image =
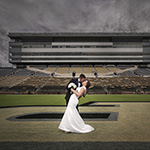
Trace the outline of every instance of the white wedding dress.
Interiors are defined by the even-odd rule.
[[[72,94],[69,100],[68,106],[67,107],[60,124],[59,126],[59,130],[60,129],[66,132],[81,133],[85,133],[93,131],[95,129],[92,126],[85,124],[83,120],[77,110],[76,107],[79,101],[77,96],[74,94]],[[86,88],[84,87],[78,87],[76,91],[79,92],[80,92],[81,88],[84,88],[86,91]]]

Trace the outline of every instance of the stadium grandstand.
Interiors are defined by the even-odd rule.
[[[79,32],[71,33],[73,32],[63,33],[52,32],[44,33],[18,33],[9,33],[8,35],[10,39],[9,46],[9,61],[13,67],[11,68],[0,68],[0,93],[2,94],[6,93],[23,94],[64,94],[66,91],[66,85],[72,77],[78,77],[82,73],[84,73],[90,81],[92,85],[88,92],[90,94],[150,94],[150,33],[85,33]]]

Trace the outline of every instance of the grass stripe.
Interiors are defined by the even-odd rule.
[[[64,100],[65,95],[0,95],[0,107],[7,106],[15,106],[22,105],[20,106],[27,105],[65,105],[65,98]],[[88,95],[84,98],[83,96],[80,100],[79,103],[80,104],[86,103],[91,101],[108,102],[124,102],[122,101],[129,102],[142,102],[142,101],[146,102],[150,102],[150,95]]]

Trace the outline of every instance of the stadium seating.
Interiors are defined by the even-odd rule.
[[[101,84],[99,80],[97,80],[99,79],[95,77],[93,78],[87,78],[90,82],[91,85],[88,91],[88,94],[106,94],[106,92],[104,88]]]
[[[87,76],[94,76],[94,73],[97,71],[92,67],[94,66],[83,66],[83,73]]]
[[[34,76],[50,76],[50,72],[48,75],[48,73],[38,72],[39,71],[35,72]]]
[[[29,77],[27,76],[11,76],[5,77],[7,76],[3,77],[0,77],[0,87],[10,87],[18,83],[19,83],[25,79]]]
[[[44,76],[32,76],[30,77],[26,80],[19,84],[17,85],[20,86],[31,86],[38,87],[45,83],[49,78],[50,77]]]
[[[76,72],[76,77],[78,77],[80,73],[84,73],[87,77],[90,82],[91,82],[91,86],[89,90],[88,91],[89,94],[103,94],[107,93],[112,94],[146,94],[150,93],[150,69],[148,68],[138,68],[134,70],[130,70],[131,66],[130,68],[126,67],[127,71],[124,71],[114,76],[113,73],[111,76],[110,71],[114,72],[119,67],[111,66],[92,66],[88,65],[84,66],[74,65],[72,66],[49,66],[43,70],[45,70],[57,73],[58,71],[58,74],[53,76],[44,72],[35,71],[26,69],[11,69],[13,68],[5,69],[6,68],[0,69],[0,93],[17,93],[22,94],[37,93],[41,94],[45,93],[50,94],[62,94],[66,93],[66,89],[65,88],[68,82],[71,80],[72,76],[72,72]],[[93,75],[96,70],[99,75],[98,77],[97,77]]]
[[[45,68],[46,71],[55,72],[57,68],[57,66],[47,66],[49,67]]]
[[[23,93],[35,93],[37,89],[41,87],[50,77],[44,76],[32,76],[26,79],[26,80],[14,86],[10,89],[11,92],[15,92],[15,91]]]
[[[101,81],[108,90],[110,94],[111,93],[113,92],[117,94],[122,93],[127,93],[132,94],[137,92],[137,89],[139,93],[140,91],[140,94],[143,94],[144,90],[145,92],[147,87],[148,89],[150,85],[150,80],[149,82],[150,77],[144,77],[146,78],[140,77],[115,77],[109,78],[111,77],[107,78],[106,77],[104,78],[100,78]]]
[[[49,81],[48,79],[46,83],[42,88],[39,89],[37,93],[45,93],[50,94],[48,93],[53,94],[62,94],[66,93],[66,89],[67,83],[72,79],[70,78],[63,78],[51,77],[50,79],[49,77]]]
[[[139,68],[133,72],[137,75],[144,76],[149,76],[150,74],[150,70],[149,70],[145,68],[141,68],[139,69]]]
[[[112,67],[107,67],[107,69],[111,72],[115,72],[120,70],[120,69],[114,66]]]
[[[95,66],[95,68],[98,74],[102,74],[109,73],[109,72],[105,67],[101,66]]]
[[[17,69],[16,72],[12,75],[17,76],[28,76],[32,74],[34,74],[34,72],[29,70],[25,68],[26,69]]]
[[[56,73],[63,74],[68,74],[69,72],[69,66],[60,66],[59,68],[58,66]]]
[[[33,66],[33,68],[37,68],[43,70],[46,68],[46,65],[30,65],[31,69]]]
[[[1,68],[0,71],[0,76],[6,76],[10,75],[15,74],[15,72],[19,69],[7,68]]]
[[[79,76],[82,72],[83,74],[83,71],[81,67],[82,66],[71,66],[70,70],[70,74],[71,76],[72,72],[76,72],[76,76]]]
[[[116,67],[122,70],[130,68],[136,66],[134,65],[119,65]]]

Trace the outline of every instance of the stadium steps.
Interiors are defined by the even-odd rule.
[[[81,66],[81,73],[84,74],[83,66]]]
[[[24,79],[19,81],[14,84],[8,87],[11,88],[13,88],[11,87],[18,85],[16,84],[21,84],[19,83],[26,81],[29,77],[30,79],[30,75],[28,76],[26,76],[28,77]]]
[[[133,67],[121,70],[116,71],[117,75],[118,74],[124,73],[128,71],[133,71],[137,69],[139,67],[135,66]]]
[[[55,73],[58,71],[59,67],[60,66],[58,66],[55,71]]]
[[[70,73],[71,69],[71,67],[69,67],[68,73]]]
[[[48,66],[48,67],[43,70],[54,72],[52,73],[55,73],[58,67],[59,66]]]
[[[96,71],[95,66],[93,66],[95,72],[98,74],[97,69]]]
[[[108,93],[108,89],[107,88],[101,81],[98,77],[96,77],[98,81],[100,84],[100,86],[102,86],[105,92]]]
[[[44,82],[40,87],[38,87],[35,92],[36,93],[47,84],[47,81],[48,83],[51,78],[51,75],[50,78],[46,81],[45,80],[45,84]]]
[[[27,69],[35,72],[40,72],[51,75],[53,74],[53,72],[45,70],[40,70],[42,69],[35,68],[28,66],[27,65]],[[55,75],[62,76],[62,74],[56,73],[55,74]],[[57,70],[56,69],[56,71],[57,71]]]
[[[107,71],[110,72],[112,72],[107,68],[108,67],[104,65],[103,67],[106,68]]]

